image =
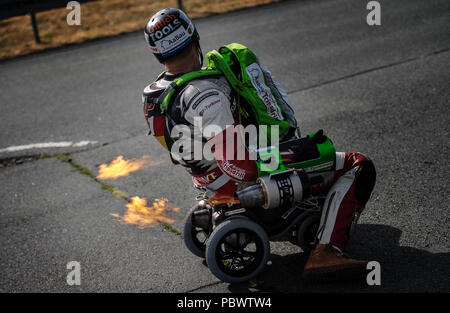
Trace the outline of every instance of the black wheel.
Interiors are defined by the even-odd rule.
[[[309,251],[314,249],[316,244],[316,237],[318,230],[320,222],[321,216],[319,213],[314,213],[304,219],[299,228],[297,236],[298,244],[304,251]]]
[[[189,250],[191,252],[198,257],[205,258],[206,242],[208,238],[210,233],[209,229],[205,229],[200,227],[195,227],[192,223],[192,215],[198,208],[198,206],[193,206],[195,207],[191,208],[186,217],[184,226],[183,237],[186,246]]]
[[[268,260],[270,249],[269,239],[265,231],[257,223],[245,218],[235,218],[225,221],[217,226],[208,239],[206,250],[206,260],[209,268],[213,274],[224,282],[233,283],[237,283],[247,281],[257,276],[264,268]]]

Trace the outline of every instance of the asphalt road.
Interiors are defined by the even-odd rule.
[[[378,172],[376,188],[347,251],[350,255],[380,262],[382,270],[381,286],[369,286],[364,283],[305,284],[300,277],[307,256],[296,246],[281,242],[271,243],[271,263],[258,278],[258,286],[246,284],[232,285],[218,281],[200,261],[186,250],[181,237],[159,225],[145,228],[120,223],[110,213],[124,214],[126,201],[115,197],[92,178],[77,171],[69,164],[53,158],[40,159],[0,168],[0,292],[87,292],[133,291],[152,292],[236,292],[268,291],[299,292],[450,292],[449,154],[450,4],[447,0],[415,0],[381,1],[382,25],[369,27],[366,23],[366,1],[340,0],[290,1],[196,20],[204,52],[226,43],[240,42],[250,47],[271,70],[288,91],[303,133],[325,128],[340,151],[360,151],[374,159]],[[96,173],[100,164],[110,162],[120,155],[128,159],[150,155],[151,159],[163,162],[122,178],[105,181],[130,195],[153,199],[163,197],[183,209],[167,214],[174,219],[173,227],[181,231],[185,210],[194,203],[195,192],[188,174],[181,168],[172,166],[167,154],[154,139],[147,137],[140,100],[142,90],[162,69],[146,48],[142,32],[137,32],[112,38],[0,62],[0,158],[5,165],[9,159],[52,153],[70,152],[74,162]],[[7,147],[39,143],[64,141],[79,142],[86,140],[97,142],[81,147],[51,148],[5,151]],[[78,261],[81,265],[81,286],[69,286],[66,282],[68,261]]]

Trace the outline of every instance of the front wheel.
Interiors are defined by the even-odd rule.
[[[268,260],[270,249],[269,239],[265,231],[257,224],[249,219],[239,218],[227,220],[216,227],[207,241],[206,250],[206,260],[209,268],[214,275],[224,282],[233,283],[238,283],[250,280],[258,275],[264,268]]]

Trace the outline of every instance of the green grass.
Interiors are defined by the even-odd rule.
[[[51,39],[53,37],[53,33],[44,33],[46,34],[42,35],[42,38],[45,39]]]
[[[131,202],[131,200],[129,196],[125,193],[119,189],[111,185],[105,183],[101,183],[102,189],[108,191],[114,196],[117,198],[126,200],[127,202]]]
[[[88,169],[72,161],[68,162],[79,172],[84,175],[88,176],[96,180],[96,176]]]
[[[53,154],[44,154],[39,157],[40,159],[55,158],[60,161],[69,164],[76,170],[80,173],[87,176],[91,178],[95,181],[101,184],[101,189],[110,192],[113,196],[119,199],[123,199],[130,203],[131,199],[126,193],[115,187],[109,184],[104,183],[98,180],[94,174],[87,168],[82,166],[78,163],[74,162],[70,154],[71,153],[57,153]],[[182,236],[182,233],[170,225],[166,223],[161,223],[162,227],[167,230],[179,236]]]
[[[53,154],[44,154],[40,156],[40,159],[53,158],[55,158],[63,162],[70,163],[72,159],[69,153],[57,153]]]
[[[101,184],[102,189],[108,191],[117,198],[126,200],[127,202],[131,201],[130,197],[124,192],[117,188],[111,185],[101,182],[97,179],[95,174],[90,170],[73,161],[72,157],[71,157],[70,153],[56,153],[54,154],[44,154],[40,156],[40,159],[55,158],[62,162],[70,164],[72,167],[80,173],[87,176],[91,178],[95,181]]]
[[[166,223],[163,223],[161,224],[163,228],[179,236],[183,236],[181,235],[183,234],[176,229],[170,225]]]
[[[62,162],[67,163],[68,163],[75,169],[82,174],[90,177],[96,180],[96,176],[87,168],[84,167],[73,161],[71,156],[70,153],[56,153],[54,154],[44,154],[39,157],[42,159],[51,158],[55,158]]]

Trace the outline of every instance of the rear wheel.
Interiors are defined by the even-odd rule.
[[[186,246],[190,252],[199,257],[205,258],[206,242],[210,234],[209,229],[205,229],[200,227],[196,227],[192,222],[192,217],[194,212],[199,209],[198,206],[193,206],[195,207],[191,208],[186,217],[184,226],[183,237]]]
[[[299,228],[297,236],[298,241],[298,245],[305,251],[309,251],[314,249],[316,244],[316,237],[318,230],[320,222],[321,217],[319,213],[314,213],[304,219]]]

